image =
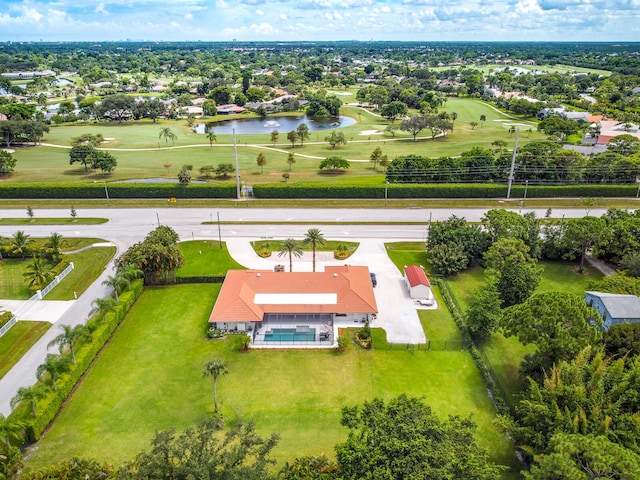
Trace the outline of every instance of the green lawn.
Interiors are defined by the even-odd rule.
[[[428,270],[429,268],[429,263],[427,258],[425,242],[392,242],[384,244],[388,255],[400,272],[404,272],[404,265],[421,265]]]
[[[177,270],[176,275],[184,277],[199,276],[224,276],[229,269],[244,269],[246,268],[233,260],[229,254],[224,241],[221,249],[218,241],[186,241],[178,244],[178,248],[183,254],[185,258],[185,262],[184,266]]]
[[[0,219],[0,224],[9,225],[71,225],[75,224],[80,225],[88,225],[105,223],[109,220],[105,218],[77,218],[75,219],[71,218],[32,218],[34,219],[26,218],[4,218]]]
[[[2,378],[33,345],[38,341],[52,325],[47,322],[23,321],[19,321],[0,338],[0,378]]]
[[[74,263],[74,269],[46,296],[46,300],[70,300],[74,299],[74,291],[79,295],[85,291],[98,277],[104,270],[106,266],[116,252],[116,247],[95,247],[76,253],[63,255],[63,259]]]
[[[201,377],[203,363],[215,358],[223,359],[230,373],[219,380],[218,391],[222,411],[228,422],[240,418],[254,420],[262,433],[278,432],[282,437],[274,455],[280,464],[299,455],[324,453],[333,457],[333,446],[346,437],[346,431],[339,423],[341,406],[360,403],[375,396],[387,399],[402,393],[424,397],[438,415],[471,414],[479,426],[478,439],[481,445],[490,450],[493,459],[518,469],[510,442],[499,434],[492,422],[495,412],[471,357],[465,351],[409,352],[398,350],[362,350],[352,344],[343,355],[321,350],[239,352],[231,349],[229,340],[206,340],[204,335],[208,317],[220,285],[188,285],[146,289],[108,345],[81,383],[45,436],[35,445],[26,468],[33,468],[76,455],[87,456],[116,464],[133,456],[138,451],[148,446],[155,430],[171,428],[182,429],[194,423],[213,410],[211,379]],[[513,472],[503,478],[515,479],[519,476]]]
[[[434,294],[438,307],[436,310],[426,310],[422,309],[418,310],[418,314],[427,339],[434,342],[453,341],[457,342],[462,341],[462,336],[443,300],[440,291],[438,287],[432,285],[432,291]]]
[[[23,273],[25,273],[27,265],[31,263],[31,259],[5,259],[0,262],[0,298],[5,299],[25,300],[31,297],[32,293],[24,280]]]

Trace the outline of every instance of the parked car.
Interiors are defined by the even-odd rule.
[[[373,288],[377,286],[377,281],[376,274],[372,272],[370,272],[370,276]]]

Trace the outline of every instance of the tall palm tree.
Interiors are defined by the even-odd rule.
[[[130,281],[121,274],[117,274],[114,276],[108,276],[106,280],[102,282],[102,285],[113,288],[115,296],[115,303],[119,306],[119,290],[122,290],[124,288],[130,288]]]
[[[72,327],[69,325],[61,325],[60,327],[63,331],[50,342],[49,341],[48,348],[54,345],[58,345],[61,353],[67,345],[69,347],[72,357],[73,363],[76,364],[75,351],[75,346],[81,341],[90,338],[90,334],[88,328],[83,325],[79,325]]]
[[[316,228],[310,228],[306,233],[302,243],[304,246],[311,244],[312,248],[313,260],[313,272],[317,271],[316,270],[316,249],[317,245],[323,245],[327,242],[320,230]]]
[[[6,444],[8,449],[11,449],[11,440],[21,444],[24,440],[24,430],[26,426],[26,422],[11,418],[7,418],[2,414],[0,412],[0,441],[4,441]]]
[[[217,139],[217,137],[216,135],[213,131],[209,131],[206,135],[210,143],[211,148],[213,144]]]
[[[177,136],[171,129],[170,127],[161,128],[158,139],[165,138],[165,142],[168,146],[168,140],[172,140],[172,143],[176,144],[175,143]]]
[[[37,384],[30,387],[23,387],[19,388],[15,396],[10,401],[11,408],[13,409],[24,400],[30,402],[32,412],[34,417],[37,417],[37,412],[36,408],[37,402],[46,396],[49,390],[49,388],[41,384]]]
[[[222,360],[216,359],[205,364],[203,373],[203,377],[213,377],[214,410],[217,414],[218,411],[217,396],[217,381],[219,377],[228,373],[228,371]]]
[[[107,321],[106,317],[107,313],[115,310],[115,303],[113,297],[107,297],[105,298],[99,298],[95,299],[92,303],[93,308],[95,308],[96,312],[103,316],[103,321]]]
[[[49,374],[52,384],[53,390],[57,391],[56,379],[63,373],[70,371],[69,361],[69,357],[61,357],[60,355],[48,354],[44,363],[38,366],[36,372],[37,379],[41,379],[45,374]]]
[[[30,288],[40,289],[46,286],[52,278],[51,269],[51,265],[38,256],[33,258],[31,263],[27,265],[26,270],[23,275]]]
[[[292,238],[288,238],[283,241],[282,245],[282,249],[277,256],[282,256],[287,255],[289,256],[290,266],[290,273],[292,270],[292,256],[296,256],[298,258],[302,257],[303,253],[298,242]]]
[[[13,254],[21,255],[24,260],[29,251],[31,240],[29,239],[30,235],[24,233],[24,231],[16,231],[13,235],[11,239],[11,250]]]

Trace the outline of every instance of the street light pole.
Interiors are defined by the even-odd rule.
[[[105,180],[100,181],[104,184],[105,194],[107,202],[107,205],[110,206],[110,198],[108,192],[107,184]],[[100,182],[98,180],[94,180],[94,183]]]
[[[386,209],[387,205],[388,193],[388,188],[389,182],[387,181],[385,185],[385,199],[384,206]]]

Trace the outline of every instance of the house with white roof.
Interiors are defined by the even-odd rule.
[[[628,294],[617,294],[593,291],[587,291],[585,300],[588,305],[598,311],[603,320],[603,329],[607,330],[614,325],[624,323],[635,323],[640,322],[640,297]]]

